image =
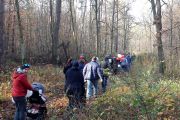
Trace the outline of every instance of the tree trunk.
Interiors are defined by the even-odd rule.
[[[92,5],[92,1],[90,0],[90,6],[89,19],[89,31],[88,29],[89,33],[89,38],[90,50],[91,50],[91,52],[94,47],[93,43],[92,45],[93,40],[92,42],[93,38],[93,32],[92,19],[92,8],[93,10]],[[94,53],[94,50],[93,51]]]
[[[105,37],[104,50],[104,54],[108,53],[107,52],[107,38],[108,40],[107,36],[108,32],[107,19],[107,1],[105,1]]]
[[[95,12],[96,26],[96,54],[98,57],[99,53],[99,26],[98,13],[98,0],[95,0]]]
[[[73,38],[75,42],[76,48],[76,53],[79,53],[78,44],[77,36],[76,27],[76,20],[73,13],[74,13],[74,0],[69,0],[69,6],[70,4],[69,8],[70,6],[70,12],[71,16],[70,14],[71,18],[71,23],[73,31]]]
[[[13,17],[13,21],[12,32],[12,36],[11,49],[11,55],[13,58],[14,60],[15,56],[15,21],[16,17],[14,13]]]
[[[4,44],[3,46],[4,40],[4,0],[0,0],[0,64],[2,64],[2,58],[4,51]]]
[[[56,17],[55,22],[53,28],[54,26],[53,30],[53,34],[52,45],[52,62],[53,64],[57,64],[58,60],[57,62],[58,55],[57,50],[58,52],[58,47],[59,41],[58,43],[59,39],[59,32],[60,26],[61,12],[61,0],[56,0]]]
[[[162,32],[161,34],[162,28],[162,23],[161,8],[161,2],[160,0],[156,0],[156,6],[154,0],[151,0],[152,10],[153,11],[154,23],[156,26],[156,38],[158,47],[157,51],[158,49],[158,54],[159,68],[159,72],[160,74],[164,74],[165,68],[165,61],[163,48],[162,39]]]
[[[22,26],[20,13],[19,6],[19,0],[15,0],[15,3],[17,16],[19,31],[20,37],[19,35],[20,39],[20,43],[21,53],[21,59],[22,63],[24,63],[25,55],[25,46],[23,36],[23,30]]]
[[[170,20],[170,33],[169,37],[170,49],[170,65],[171,67],[170,70],[172,74],[174,66],[173,62],[174,64],[173,59],[173,48],[174,50],[173,45],[173,0],[170,6],[169,16]]]
[[[123,45],[123,51],[125,52],[127,48],[126,41],[127,43],[127,11],[125,6],[124,8],[124,14],[123,27],[124,34]]]
[[[84,38],[85,31],[85,27],[84,29],[85,23],[85,18],[86,12],[87,0],[85,0],[82,4],[81,2],[81,6],[82,12],[81,10],[82,14],[81,17],[82,15],[82,21],[81,32],[81,36],[80,34],[81,38],[81,40],[80,38],[81,42],[80,46],[81,52],[82,53],[84,53],[85,37]]]
[[[118,51],[118,43],[119,45],[118,41],[119,37],[119,32],[118,28],[119,24],[119,19],[118,21],[119,17],[119,11],[118,13],[119,9],[119,0],[117,0],[116,3],[116,11],[117,11],[116,15],[117,13],[116,18],[117,16],[116,21],[116,32],[115,45],[115,51],[117,55]]]
[[[115,8],[115,0],[113,0],[113,9],[112,18],[111,31],[111,53],[112,55],[114,48],[113,50],[114,38],[114,22]]]

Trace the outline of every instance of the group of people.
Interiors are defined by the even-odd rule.
[[[117,57],[115,57],[111,55],[106,55],[104,59],[105,63],[105,66],[103,67],[109,68],[111,72],[115,74],[119,71],[129,72],[130,70],[133,59],[133,57],[129,54],[131,53],[126,53],[128,54],[117,54]]]
[[[76,107],[80,107],[84,106],[86,100],[88,100],[92,98],[97,97],[98,91],[98,81],[100,80],[102,83],[102,91],[105,92],[106,88],[107,81],[104,79],[105,77],[102,70],[100,65],[98,62],[98,57],[93,56],[91,60],[88,64],[87,62],[83,56],[82,57],[81,55],[79,60],[75,60],[69,59],[66,66],[65,66],[63,71],[65,75],[65,85],[64,89],[66,94],[69,99],[69,107],[71,108]],[[85,91],[85,82],[87,86],[86,89]]]
[[[74,60],[71,58],[68,60],[66,65],[65,66],[63,71],[65,75],[65,85],[64,90],[66,94],[69,99],[69,108],[85,106],[84,105],[86,100],[88,100],[92,98],[97,97],[98,93],[98,82],[100,79],[102,87],[102,91],[103,93],[106,91],[107,83],[110,74],[117,73],[118,69],[125,71],[125,72],[129,72],[131,66],[132,60],[130,53],[126,54],[118,54],[116,58],[111,55],[106,55],[102,63],[99,60],[97,56],[92,57],[91,61],[87,62],[84,56],[82,54],[79,58],[79,60]]]
[[[122,68],[123,70],[128,72],[131,66],[132,60],[132,56],[131,58],[130,54],[125,55],[121,54],[118,54],[116,58],[110,55],[105,56],[103,63],[104,64],[100,64],[98,57],[94,56],[89,63],[82,54],[79,58],[79,60],[73,60],[71,57],[67,62],[67,63],[64,67],[63,71],[65,75],[65,81],[64,90],[69,100],[69,107],[72,108],[77,107],[79,108],[84,106],[86,102],[86,100],[97,97],[98,93],[98,82],[100,79],[102,87],[102,91],[103,93],[106,91],[107,83],[109,75],[116,71],[118,67]],[[26,95],[28,90],[32,91],[37,92],[28,81],[27,78],[27,73],[30,68],[30,64],[24,64],[16,69],[13,73],[12,76],[12,82],[13,80],[12,87],[12,96],[15,103],[16,109],[14,120],[24,120],[26,117]],[[86,84],[86,88],[85,90],[85,86]]]

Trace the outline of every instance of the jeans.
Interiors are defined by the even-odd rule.
[[[96,97],[98,92],[98,80],[87,80],[87,87],[86,98],[87,100],[90,99],[94,94],[94,97]]]
[[[104,76],[103,78],[102,85],[102,92],[104,93],[106,90],[107,83],[108,77]]]
[[[22,96],[23,97],[13,97],[13,98],[15,102],[16,110],[14,118],[14,120],[25,120],[26,118],[26,98]]]

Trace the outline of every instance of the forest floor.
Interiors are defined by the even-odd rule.
[[[154,70],[149,68],[145,67],[147,69],[138,70],[139,66],[133,68],[130,74],[120,74],[110,77],[110,82],[108,90],[104,96],[99,92],[99,97],[87,103],[86,107],[81,110],[74,109],[76,110],[68,111],[66,108],[68,103],[68,99],[64,94],[64,75],[61,68],[48,64],[49,65],[37,66],[33,66],[28,75],[28,79],[30,83],[34,82],[38,82],[42,83],[45,87],[45,95],[48,97],[47,106],[48,111],[47,116],[47,120],[90,120],[94,119],[103,120],[107,119],[110,120],[124,120],[128,119],[147,120],[161,120],[179,120],[180,116],[180,78],[160,78],[156,77]],[[15,106],[11,103],[11,88],[12,84],[11,78],[12,68],[8,68],[5,72],[1,72],[0,76],[1,78],[0,83],[0,120],[12,120],[14,115],[15,110]]]
[[[66,109],[68,102],[68,100],[64,93],[64,75],[62,71],[62,68],[51,66],[53,65],[46,65],[44,66],[35,66],[30,70],[28,75],[28,79],[30,82],[30,83],[34,82],[38,82],[42,83],[45,87],[46,92],[45,93],[46,96],[48,100],[46,104],[47,106],[48,111],[47,116],[47,120],[52,119],[52,120],[55,119],[66,119],[64,114],[65,112],[67,113],[68,111]],[[1,82],[0,80],[1,84],[0,91],[1,89],[0,98],[0,120],[12,120],[14,115],[15,110],[15,106],[13,104],[11,100],[11,83],[10,76],[11,72],[9,71],[7,71],[6,75],[2,77]],[[90,107],[91,103],[95,100],[90,100],[92,101],[87,102],[86,107]],[[101,94],[100,91],[99,94]]]

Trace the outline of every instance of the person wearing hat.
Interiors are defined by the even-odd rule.
[[[29,64],[25,64],[20,67],[19,67],[13,72],[12,77],[12,97],[15,103],[16,108],[15,117],[14,115],[14,120],[25,120],[26,118],[26,99],[25,97],[27,93],[27,90],[33,90],[32,86],[30,84],[27,79],[27,73],[30,67],[30,65]]]
[[[69,106],[67,107],[72,108],[80,108],[84,106],[85,91],[83,75],[81,71],[80,71],[78,67],[79,67],[79,65],[78,61],[73,61],[72,63],[72,67],[66,72],[65,76],[66,80],[65,78],[65,84],[64,89],[67,96],[69,100]]]
[[[87,63],[84,68],[83,71],[84,80],[87,81],[87,86],[86,99],[88,100],[94,96],[95,97],[97,96],[98,90],[98,80],[100,79],[102,83],[103,79],[101,68],[99,64],[97,62],[97,57],[92,57],[92,58],[91,62]]]

